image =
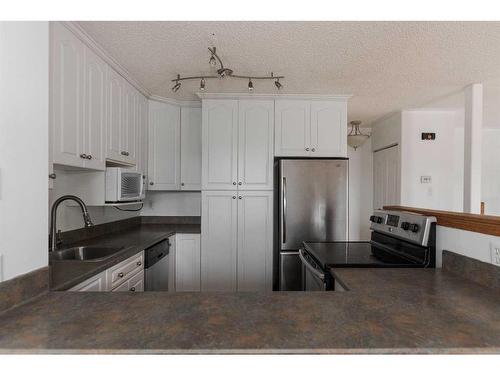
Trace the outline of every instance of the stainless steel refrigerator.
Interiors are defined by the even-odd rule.
[[[279,235],[276,244],[276,256],[279,260],[278,265],[274,270],[275,288],[277,283],[279,290],[302,290],[302,266],[297,252],[303,241],[348,241],[348,159],[283,159],[278,161],[277,168],[277,195],[279,203],[276,208],[278,214],[276,220]]]

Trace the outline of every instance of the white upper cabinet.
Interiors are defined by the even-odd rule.
[[[108,67],[108,88],[107,92],[108,100],[108,115],[107,138],[107,158],[117,161],[121,161],[125,155],[121,155],[122,149],[122,133],[123,113],[122,113],[124,89],[124,82],[121,76],[112,69]]]
[[[280,100],[275,101],[275,156],[335,157],[347,157],[347,107],[345,99],[333,100]]]
[[[237,160],[238,130],[238,100],[204,100],[202,111],[202,189],[207,190],[227,190],[236,188],[237,180]]]
[[[310,102],[305,100],[276,100],[275,105],[275,156],[309,156],[310,152]]]
[[[273,145],[274,123],[274,101],[270,100],[265,101],[257,100],[240,100],[238,110],[239,114],[238,123],[238,188],[246,190],[273,190]]]
[[[338,156],[347,156],[347,131],[346,102],[326,101],[311,101],[311,156],[323,157]]]
[[[84,167],[84,145],[83,114],[84,92],[83,84],[84,46],[69,30],[59,23],[52,23],[51,28],[51,110],[53,163],[78,167]]]
[[[131,85],[126,82],[124,82],[123,112],[122,147],[123,149],[121,153],[124,156],[122,160],[127,163],[136,164],[137,154],[137,138],[138,118],[139,94]]]
[[[237,291],[272,291],[272,268],[273,246],[273,191],[245,191],[238,194],[238,226],[237,235],[238,239],[237,254]]]
[[[179,107],[169,104],[154,101],[150,101],[149,106],[149,147],[148,170],[149,190],[180,190],[180,111]]]
[[[100,58],[87,48],[85,52],[84,75],[85,79],[84,130],[84,148],[87,159],[84,166],[92,169],[105,170],[105,145],[106,123],[106,64]]]
[[[202,157],[201,153],[202,147],[202,119],[201,108],[197,107],[181,107],[181,114],[180,136],[181,142],[180,148],[181,152],[181,190],[201,190],[201,163]]]
[[[142,95],[138,93],[138,117],[139,121],[138,126],[137,143],[138,147],[137,152],[137,157],[136,170],[146,176],[148,172],[147,164],[148,166],[148,142],[149,144],[148,135],[148,100]]]
[[[229,191],[202,191],[202,210],[201,233],[202,240],[201,259],[201,291],[235,291],[237,288],[237,240],[237,193]]]

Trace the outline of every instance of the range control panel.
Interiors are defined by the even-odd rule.
[[[415,213],[402,211],[394,211],[376,210],[370,218],[371,224],[370,229],[379,232],[395,237],[423,246],[427,246],[432,223],[436,223],[436,218]]]

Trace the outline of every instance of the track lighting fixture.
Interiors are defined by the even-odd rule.
[[[217,70],[217,75],[190,76],[184,77],[177,75],[177,78],[171,81],[176,83],[172,88],[173,92],[177,92],[181,86],[181,81],[186,80],[200,79],[200,91],[205,91],[205,80],[219,78],[219,79],[226,78],[249,79],[248,88],[249,92],[253,90],[253,80],[274,80],[274,84],[279,91],[283,86],[278,80],[286,78],[283,76],[275,76],[272,72],[270,76],[250,76],[234,74],[233,70],[224,66],[222,61],[216,51],[216,47],[207,48],[211,54],[209,61],[209,64],[213,67],[221,66]]]

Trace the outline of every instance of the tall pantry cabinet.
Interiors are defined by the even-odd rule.
[[[272,291],[272,284],[273,176],[274,112],[274,100],[262,100],[204,99],[202,106],[202,214],[201,291]]]

